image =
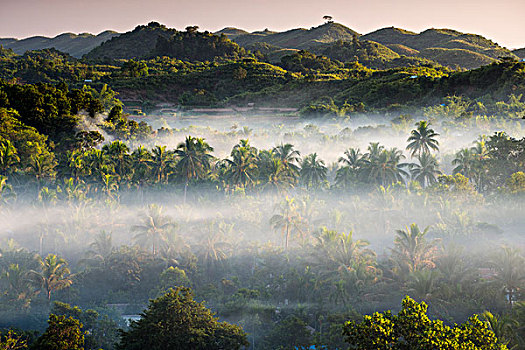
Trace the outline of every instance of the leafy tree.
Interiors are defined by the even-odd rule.
[[[270,223],[273,229],[277,230],[281,229],[284,240],[284,245],[285,249],[288,249],[289,244],[291,237],[292,232],[295,231],[302,233],[302,219],[297,209],[298,209],[294,198],[290,198],[286,197],[278,206],[277,209],[278,213],[272,216],[270,220]]]
[[[0,350],[14,350],[27,349],[27,342],[23,337],[12,330],[8,330],[7,334],[0,334]]]
[[[293,350],[298,349],[303,350],[310,349],[314,342],[313,335],[307,327],[307,324],[302,320],[296,316],[292,315],[277,324],[266,336],[263,341],[265,348],[279,350]]]
[[[48,323],[48,327],[44,333],[40,336],[32,346],[32,349],[66,350],[84,350],[84,333],[80,330],[83,326],[80,321],[72,317],[60,316],[50,314]]]
[[[247,346],[246,333],[238,326],[218,321],[214,314],[201,303],[194,301],[192,292],[189,288],[179,287],[158,298],[150,301],[148,308],[141,314],[141,318],[137,321],[132,321],[128,331],[122,331],[121,340],[117,347],[122,350],[145,349],[186,349],[190,350],[213,349],[239,349],[243,346]]]
[[[499,343],[494,333],[475,315],[469,318],[466,323],[451,327],[447,326],[440,320],[430,320],[427,315],[427,305],[423,303],[418,303],[407,296],[402,303],[402,309],[396,316],[390,311],[363,316],[362,322],[350,321],[345,324],[343,332],[351,349],[439,349],[455,350],[460,349],[482,350],[487,349],[508,349],[505,345]]]

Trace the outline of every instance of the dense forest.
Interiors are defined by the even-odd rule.
[[[196,26],[177,31],[153,22],[105,42],[82,59],[48,48],[18,55],[8,48],[0,51],[0,349],[451,349],[525,349],[523,289],[525,278],[523,227],[525,223],[525,64],[514,57],[496,59],[481,67],[466,71],[399,54],[337,26],[338,40],[312,44],[312,29],[291,33],[312,47],[289,50],[276,61],[271,49],[291,40],[287,32],[247,50],[226,37],[231,32],[247,43],[253,35],[232,30],[223,35],[199,32]],[[400,33],[422,50],[430,34]],[[446,31],[441,34],[481,43],[483,39]],[[263,107],[294,107],[290,112],[268,113]],[[213,107],[208,115],[196,111],[199,107]],[[160,111],[165,104],[177,112],[166,114]],[[229,114],[214,114],[221,108]]]

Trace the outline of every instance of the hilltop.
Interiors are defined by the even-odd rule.
[[[384,45],[401,55],[406,55],[415,56],[432,60],[449,67],[454,68],[475,68],[495,61],[500,57],[511,57],[516,58],[515,54],[509,50],[500,46],[492,41],[479,35],[464,33],[449,29],[428,29],[420,33],[416,33],[398,28],[391,27],[381,29],[365,35],[360,38],[362,40],[370,40]]]
[[[517,49],[512,51],[512,53],[522,59],[525,59],[525,48],[520,48],[522,49]]]
[[[27,51],[39,50],[53,48],[77,58],[79,58],[101,44],[120,34],[116,32],[107,30],[97,35],[86,33],[78,34],[64,33],[52,38],[41,36],[35,36],[19,40],[14,38],[10,38],[0,39],[0,44],[5,48],[12,49],[15,54],[23,54]]]
[[[353,37],[361,35],[359,33],[341,24],[331,22],[309,29],[299,28],[290,30],[283,32],[273,32],[268,30],[241,35],[235,35],[230,38],[242,46],[247,46],[256,43],[266,43],[280,48],[304,50],[311,50],[323,44],[339,41],[351,41]]]
[[[219,36],[208,32],[197,32],[198,27],[187,27],[185,32],[164,26],[156,22],[152,22],[147,25],[139,25],[133,31],[127,32],[104,43],[87,54],[85,58],[91,60],[136,59],[144,59],[159,56],[167,56],[188,61],[197,61],[212,60],[217,57],[229,57],[236,58],[244,55],[244,50],[224,35]]]

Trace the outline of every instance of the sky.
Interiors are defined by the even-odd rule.
[[[322,15],[331,15],[337,23],[341,23],[363,34],[385,27],[393,26],[419,32],[429,28],[450,28],[464,32],[480,34],[508,48],[525,48],[525,0],[436,0],[432,1],[422,0],[218,0],[32,0],[0,0],[0,37],[23,38],[36,35],[53,36],[66,32],[80,33],[87,32],[96,34],[108,29],[123,32],[133,29],[136,25],[156,21],[173,28],[182,29],[189,25],[197,25],[203,30],[216,31],[228,26],[252,31],[266,29],[281,31],[299,27],[309,28],[323,23]]]

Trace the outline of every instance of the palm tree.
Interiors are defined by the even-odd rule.
[[[19,163],[20,159],[18,156],[17,151],[15,147],[8,139],[4,141],[0,142],[0,175],[6,175],[13,171],[13,166]]]
[[[420,155],[425,152],[429,154],[431,150],[439,151],[439,143],[435,138],[440,135],[430,128],[430,123],[426,121],[421,121],[415,124],[417,129],[411,131],[411,136],[407,140],[409,143],[406,148],[407,150],[411,151],[412,158],[416,154]]]
[[[275,209],[279,212],[270,218],[270,223],[273,229],[277,230],[281,229],[284,240],[284,245],[285,249],[288,249],[291,233],[295,231],[302,233],[301,225],[302,221],[301,217],[298,213],[294,198],[286,197]]]
[[[151,244],[153,254],[155,257],[161,244],[162,243],[166,244],[166,236],[167,230],[173,226],[171,218],[162,214],[162,207],[153,204],[148,207],[148,212],[142,216],[142,224],[132,226],[131,231],[136,233],[134,239],[143,244],[147,243]]]
[[[45,290],[48,300],[51,300],[51,293],[71,286],[73,282],[71,278],[72,276],[65,260],[53,254],[49,254],[45,259],[39,259],[41,270],[39,271],[30,270],[31,277],[35,285],[40,288]]]
[[[375,182],[383,186],[386,186],[392,183],[402,181],[404,177],[408,177],[408,173],[403,168],[408,165],[404,163],[400,163],[400,159],[404,158],[401,151],[396,148],[392,148],[391,150],[383,150],[376,156],[369,158],[369,162],[365,168],[367,175],[369,181]]]
[[[502,316],[495,315],[488,311],[484,311],[482,315],[484,322],[488,329],[492,331],[496,337],[499,344],[508,345],[512,341],[515,336],[514,327],[520,327],[519,323],[506,315]],[[511,349],[515,349],[518,347],[514,347]]]
[[[265,165],[265,172],[267,177],[264,179],[265,183],[263,187],[265,189],[269,188],[281,193],[292,187],[295,182],[295,178],[286,167],[280,159],[270,159]]]
[[[190,180],[202,178],[205,176],[210,167],[210,163],[213,157],[210,153],[213,151],[213,147],[208,144],[201,138],[195,138],[191,136],[187,136],[184,142],[180,143],[175,151],[178,161],[176,165],[176,171],[185,179],[184,196],[184,203],[186,203],[187,188]]]
[[[338,186],[345,188],[349,187],[358,180],[359,173],[367,163],[368,164],[367,156],[361,154],[359,149],[350,148],[345,151],[343,156],[338,159],[338,163],[342,164],[343,166],[336,170],[336,174],[335,181]]]
[[[410,167],[412,178],[422,184],[423,188],[436,182],[437,181],[436,176],[443,173],[438,169],[439,165],[435,156],[425,152],[417,156],[419,164],[415,163],[411,164]]]
[[[319,273],[321,284],[336,287],[330,294],[340,300],[345,304],[348,298],[347,293],[340,293],[342,288],[349,292],[358,293],[364,287],[375,280],[379,271],[376,266],[376,256],[374,252],[366,247],[370,244],[364,240],[354,240],[352,232],[346,234],[322,228],[319,234],[315,237],[316,241],[312,248],[313,265]]]
[[[156,176],[156,183],[163,183],[167,182],[168,176],[168,171],[173,161],[173,152],[166,150],[166,146],[156,146],[152,150],[152,158],[150,163],[154,172]]]
[[[7,182],[8,178],[6,176],[0,175],[0,204],[5,204],[11,198],[15,197],[16,195],[13,191],[13,190],[12,186],[8,183]]]
[[[208,223],[207,232],[201,241],[199,249],[200,260],[201,260],[210,276],[213,271],[228,258],[233,251],[233,245],[226,240],[228,236],[231,236],[233,231],[233,224],[228,224],[223,221],[217,222],[213,221]]]
[[[224,162],[227,167],[225,174],[225,177],[228,182],[235,186],[241,186],[244,188],[251,186],[255,184],[258,167],[257,166],[257,150],[249,145],[248,140],[241,140],[239,144],[234,147],[231,153],[232,159],[225,159]]]
[[[287,143],[289,144],[282,144],[277,146],[272,149],[272,153],[275,157],[281,161],[284,167],[291,177],[296,178],[299,172],[300,152],[294,149],[294,145]]]
[[[21,301],[25,307],[29,306],[29,302],[34,294],[31,289],[30,282],[28,278],[28,271],[24,267],[17,264],[10,264],[7,269],[6,268],[1,277],[5,284],[6,289],[4,293],[8,300],[13,301]]]
[[[454,160],[452,160],[452,164],[455,166],[453,170],[453,174],[459,173],[467,177],[467,178],[471,178],[475,160],[472,150],[467,148],[464,148],[456,153]]]
[[[134,181],[142,185],[148,177],[151,169],[152,154],[143,146],[139,146],[136,150],[132,152],[131,156],[131,160],[134,172],[133,177],[134,175]]]
[[[127,173],[131,162],[128,146],[124,143],[120,141],[115,141],[110,144],[104,145],[102,151],[109,157],[109,162],[113,165],[115,172],[119,177],[119,181],[123,179]]]
[[[80,261],[85,264],[89,264],[96,263],[94,264],[99,265],[105,266],[108,258],[113,252],[115,250],[112,239],[112,234],[102,231],[96,236],[94,241],[90,245],[90,249],[86,253],[86,258]]]
[[[327,168],[325,165],[324,161],[318,159],[316,152],[305,157],[302,162],[301,165],[300,175],[303,182],[306,184],[307,188],[314,187],[318,187],[320,183],[326,181],[327,175]]]
[[[437,290],[438,292],[439,279],[441,275],[439,271],[435,269],[424,269],[418,270],[410,274],[409,291],[416,298],[420,300],[429,300],[436,295]]]
[[[496,270],[495,283],[499,284],[502,288],[503,292],[506,296],[511,308],[515,300],[515,296],[518,295],[525,282],[525,272],[523,268],[525,261],[519,249],[504,246],[501,251],[491,262],[492,267]]]
[[[433,241],[428,243],[425,238],[426,234],[428,233],[429,227],[426,227],[422,232],[417,224],[413,223],[404,230],[396,230],[395,247],[392,251],[392,257],[396,266],[395,271],[397,274],[410,273],[421,270],[425,268],[434,268],[435,266],[434,260],[436,256],[437,249]]]
[[[37,181],[38,187],[40,187],[41,179],[54,176],[54,170],[56,163],[53,157],[49,155],[44,154],[32,155],[29,162],[28,167],[28,172],[34,175]]]

